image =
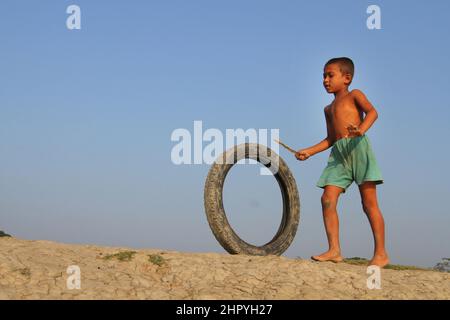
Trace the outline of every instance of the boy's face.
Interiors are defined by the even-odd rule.
[[[350,84],[351,80],[351,74],[342,74],[339,64],[335,63],[331,63],[333,64],[326,65],[324,69],[323,80],[323,84],[325,88],[328,93],[333,93],[337,92]]]

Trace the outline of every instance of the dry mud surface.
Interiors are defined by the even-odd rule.
[[[0,237],[0,299],[450,299],[450,274],[432,271],[413,271],[381,270],[381,289],[368,289],[366,267],[342,263],[336,264],[329,262],[324,263],[274,256],[249,256],[212,253],[188,253],[149,249],[137,249],[83,245],[64,244],[46,241],[33,241]],[[67,268],[72,265],[77,265],[80,269],[80,289],[69,289],[67,284],[75,284],[73,275],[67,273]],[[127,260],[122,261],[115,254],[123,251],[137,251]]]

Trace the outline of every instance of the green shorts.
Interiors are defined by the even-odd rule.
[[[317,183],[318,187],[323,188],[327,185],[333,185],[338,186],[344,189],[344,193],[354,180],[359,185],[366,181],[372,181],[379,185],[384,182],[368,137],[364,134],[363,136],[343,138],[336,141],[331,150],[327,165]]]

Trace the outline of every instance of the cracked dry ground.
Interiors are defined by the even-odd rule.
[[[273,256],[260,257],[211,253],[186,253],[157,250],[137,250],[129,261],[121,261],[115,256],[107,256],[134,249],[63,244],[46,241],[31,241],[12,238],[0,238],[0,299],[450,299],[450,274],[431,271],[412,271],[381,270],[381,290],[368,290],[366,267],[345,264],[323,263]],[[68,273],[67,268],[71,265],[79,265],[81,272],[81,288],[69,290],[67,286]],[[150,260],[149,255],[158,258]]]

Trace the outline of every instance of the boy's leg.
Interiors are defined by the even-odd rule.
[[[383,217],[381,212],[378,206],[376,190],[376,184],[370,181],[362,183],[359,187],[363,209],[369,219],[373,234],[375,243],[374,256],[369,264],[372,265],[376,265],[380,267],[384,267],[389,263],[389,259],[385,247],[385,226]]]
[[[337,209],[337,204],[339,195],[345,190],[340,187],[332,185],[326,185],[321,199],[322,205],[323,217],[326,231],[329,245],[329,250],[323,254],[310,257],[314,260],[319,261],[328,261],[339,262],[343,260],[340,249],[339,236],[339,222],[336,207]]]

